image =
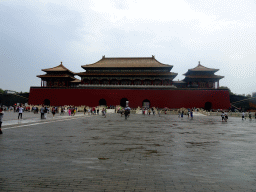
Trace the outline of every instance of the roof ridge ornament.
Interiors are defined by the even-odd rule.
[[[103,54],[102,59],[105,59],[105,55],[104,56]]]
[[[60,65],[62,65],[62,60],[61,63]]]
[[[155,55],[152,55],[152,58],[155,59]]]
[[[198,62],[198,66],[201,66],[200,61]]]

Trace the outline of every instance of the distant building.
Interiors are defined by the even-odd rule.
[[[252,95],[252,97],[256,97],[256,92],[253,92]]]
[[[42,79],[41,87],[31,87],[30,92],[29,104],[43,104],[59,106],[64,105],[86,105],[91,107],[101,105],[118,105],[125,106],[126,101],[129,101],[129,106],[133,108],[147,104],[147,106],[163,108],[165,107],[172,108],[179,108],[184,107],[189,108],[193,107],[211,109],[225,109],[230,107],[229,96],[229,90],[219,89],[219,80],[225,76],[220,76],[213,74],[219,69],[206,68],[199,63],[197,67],[190,69],[184,74],[185,78],[181,81],[172,81],[177,75],[177,73],[171,72],[173,65],[164,64],[156,60],[154,56],[150,57],[133,57],[107,58],[103,55],[102,59],[92,64],[84,65],[81,67],[86,71],[78,73],[75,73],[69,70],[61,64],[55,67],[41,70],[47,74],[36,76]],[[81,76],[81,80],[74,78],[75,75]]]

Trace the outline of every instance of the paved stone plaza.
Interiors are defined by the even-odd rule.
[[[84,116],[80,114],[74,117],[65,116],[60,118],[58,114],[54,120],[51,116],[45,120],[40,120],[38,115],[24,116],[24,121],[35,118],[35,121],[15,123],[12,114],[6,114],[6,120],[3,124],[3,135],[0,135],[0,191],[189,191],[256,191],[256,119],[242,121],[241,118],[230,117],[228,122],[221,122],[221,117],[212,117],[196,115],[192,121],[186,115],[183,119],[173,115],[152,116],[132,115],[127,121],[118,114],[110,114],[105,118],[101,116]]]

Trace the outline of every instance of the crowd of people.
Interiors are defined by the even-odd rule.
[[[73,106],[64,107],[63,105],[62,107],[52,106],[50,107],[42,105],[40,109],[38,107],[34,106],[30,109],[30,107],[22,105],[18,105],[20,106],[8,107],[3,107],[3,105],[0,109],[0,134],[2,134],[1,126],[5,111],[13,111],[18,113],[18,120],[22,120],[24,111],[32,111],[34,114],[38,114],[40,111],[41,117],[41,119],[46,119],[48,114],[52,113],[52,115],[54,119],[56,113],[63,115],[67,112],[69,116],[73,116],[77,113],[78,109],[77,107]],[[115,109],[115,113],[120,113],[122,118],[122,116],[125,116],[126,121],[129,116],[130,116],[131,110],[136,110],[129,107],[125,107],[123,108],[121,107],[117,109],[115,106],[110,106],[108,107],[102,108],[101,112],[104,117],[106,118],[107,113],[107,109]],[[160,109],[152,107],[151,108],[147,107],[142,107],[142,114],[145,115],[149,115],[149,117],[152,113],[154,116],[157,112],[159,116],[161,116],[161,113],[167,114],[168,108]],[[197,109],[194,108],[190,109],[179,109],[178,112],[178,117],[182,118],[186,115],[192,119],[193,119],[193,112]],[[84,116],[85,114],[92,115],[99,115],[100,111],[100,107],[94,107],[88,108],[84,107]],[[247,112],[242,112],[241,114],[242,120],[246,120],[246,116],[247,117],[252,120],[252,115],[251,111]],[[221,111],[221,120],[227,122],[228,118],[228,116],[227,112],[223,111]],[[254,114],[256,120],[256,111]]]

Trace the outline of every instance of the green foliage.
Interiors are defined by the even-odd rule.
[[[0,93],[4,93],[4,89],[3,91],[0,87]]]
[[[230,95],[235,95],[228,87],[224,86],[220,86],[219,89],[227,89],[228,90]]]

